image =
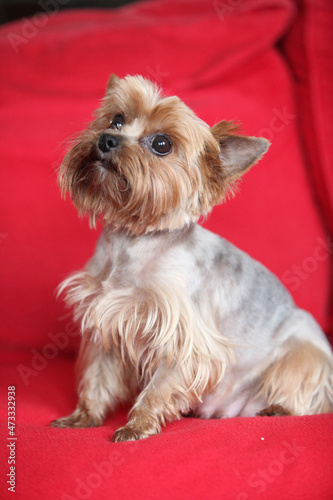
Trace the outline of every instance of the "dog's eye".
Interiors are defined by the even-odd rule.
[[[120,114],[118,114],[111,120],[110,124],[110,128],[114,128],[115,129],[120,130],[122,126],[123,126],[125,122],[125,118],[124,115]]]
[[[165,155],[169,153],[170,153],[172,147],[171,140],[166,136],[162,134],[157,134],[153,139],[151,145],[153,152],[159,155]]]

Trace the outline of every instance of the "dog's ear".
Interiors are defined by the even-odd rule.
[[[230,122],[223,121],[211,127],[211,132],[219,145],[221,159],[223,167],[223,177],[228,182],[232,182],[238,179],[256,163],[257,163],[264,153],[266,153],[271,143],[267,139],[233,134],[238,128]]]
[[[113,74],[110,75],[107,85],[107,91],[109,91],[118,83],[120,79],[117,75]]]

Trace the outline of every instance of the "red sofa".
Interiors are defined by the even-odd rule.
[[[41,10],[36,16],[0,27],[0,36],[1,210],[0,243],[1,263],[1,415],[0,498],[12,498],[11,479],[19,499],[208,499],[276,499],[329,500],[333,498],[333,415],[217,420],[184,419],[167,425],[159,435],[140,442],[110,443],[108,439],[126,419],[127,407],[108,417],[103,428],[76,430],[49,428],[50,421],[71,412],[76,403],[74,363],[80,335],[64,305],[55,298],[54,289],[71,271],[81,268],[92,253],[99,232],[89,230],[87,220],[79,220],[70,200],[62,201],[56,183],[56,172],[68,139],[85,127],[103,94],[109,74],[141,74],[161,84],[167,93],[180,95],[209,125],[226,118],[242,123],[245,134],[266,136],[273,144],[264,159],[247,174],[236,198],[216,208],[204,224],[251,254],[276,273],[290,290],[299,306],[311,311],[329,336],[333,331],[332,299],[333,209],[332,128],[333,108],[332,86],[333,29],[333,6],[325,0],[229,0],[204,2],[200,0],[160,0],[136,3],[117,10],[87,10],[58,12],[60,1],[40,2]],[[8,428],[8,398],[10,410],[11,422]]]

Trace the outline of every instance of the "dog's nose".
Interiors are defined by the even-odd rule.
[[[116,136],[105,133],[100,136],[98,143],[98,147],[103,153],[107,153],[108,152],[112,149],[114,149],[118,147],[120,143],[119,142],[119,138]]]

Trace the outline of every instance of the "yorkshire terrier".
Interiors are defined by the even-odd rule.
[[[208,418],[265,415],[302,415],[330,412],[333,408],[333,354],[324,333],[309,313],[296,307],[289,293],[274,275],[263,266],[227,241],[196,224],[199,218],[207,215],[215,204],[221,203],[240,177],[258,161],[270,146],[266,139],[240,135],[232,122],[222,121],[211,128],[177,97],[164,97],[156,85],[140,76],[127,76],[123,80],[113,75],[110,79],[106,94],[93,122],[81,135],[65,157],[59,172],[59,183],[63,193],[69,192],[80,216],[88,214],[93,227],[100,218],[104,227],[93,256],[84,269],[69,277],[60,287],[69,305],[73,306],[75,320],[80,322],[83,337],[79,357],[79,399],[77,407],[71,415],[52,422],[52,426],[81,428],[101,425],[108,412],[114,410],[120,402],[133,402],[126,425],[115,432],[112,441],[138,440],[159,433],[162,425],[186,415]]]

